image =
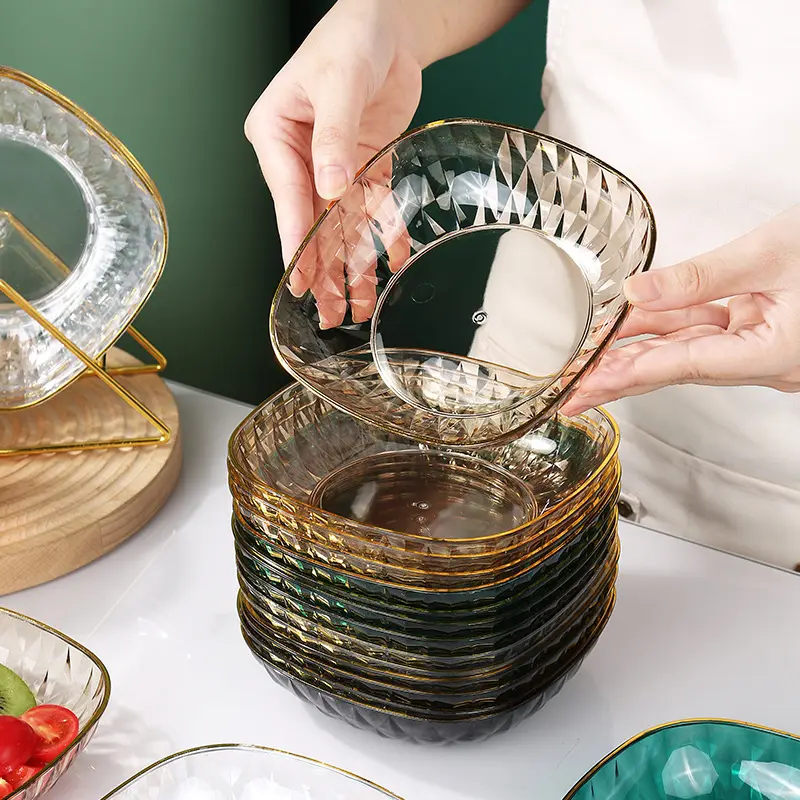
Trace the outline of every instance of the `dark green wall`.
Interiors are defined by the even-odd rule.
[[[424,73],[422,102],[413,124],[455,117],[475,117],[534,128],[542,111],[540,96],[542,73],[544,69],[547,9],[547,0],[535,0],[523,13],[488,40],[470,50],[433,65]]]
[[[256,403],[288,380],[276,364],[268,344],[267,318],[272,293],[282,269],[270,200],[241,126],[252,103],[328,3],[320,0],[121,0],[4,0],[0,42],[0,60],[46,81],[84,107],[124,141],[151,174],[165,198],[171,231],[170,257],[165,274],[137,324],[170,358],[170,378]],[[544,55],[545,3],[541,0],[493,38],[471,51],[433,66],[425,75],[423,101],[415,123],[453,116],[475,116],[532,126],[541,112],[539,94]]]

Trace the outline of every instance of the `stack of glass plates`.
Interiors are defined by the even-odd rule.
[[[436,743],[480,739],[510,727],[545,704],[573,675],[602,632],[612,611],[619,550],[616,506],[620,484],[617,427],[603,412],[594,410],[574,419],[559,418],[557,412],[612,344],[628,313],[623,281],[650,267],[656,241],[651,206],[636,186],[612,167],[569,145],[532,131],[475,120],[453,120],[409,132],[374,156],[341,198],[321,215],[292,260],[273,301],[269,331],[277,359],[298,382],[252,412],[232,437],[229,454],[242,632],[249,647],[274,679],[326,713],[388,736]]]
[[[387,736],[430,742],[474,741],[507,729],[543,706],[573,675],[602,632],[612,612],[619,551],[616,504],[620,485],[617,427],[603,411],[593,410],[573,420],[559,417],[503,446],[450,449],[428,446],[357,420],[295,383],[256,409],[232,435],[229,452],[229,479],[234,501],[233,528],[240,586],[239,611],[245,642],[272,677],[326,713]]]

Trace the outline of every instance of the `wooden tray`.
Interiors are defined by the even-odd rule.
[[[144,526],[166,502],[176,483],[182,466],[178,406],[164,381],[155,373],[120,378],[125,386],[172,429],[171,442],[157,446],[0,458],[0,596],[52,580],[87,564],[108,553]],[[45,442],[74,441],[91,438],[108,439],[126,432],[135,437],[153,433],[149,424],[95,377],[83,377],[46,402],[26,410],[0,413],[0,448]],[[116,349],[109,354],[109,366],[140,363],[128,354]]]

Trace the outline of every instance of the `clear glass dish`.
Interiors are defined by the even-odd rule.
[[[163,270],[167,249],[167,224],[162,200],[148,175],[123,145],[91,117],[53,89],[18,71],[0,66],[0,219],[0,276],[71,341],[94,359],[100,357],[121,336],[148,298]],[[0,292],[0,409],[21,408],[40,402],[66,386],[84,371],[86,366],[4,294]]]
[[[631,181],[591,155],[534,131],[477,120],[452,120],[432,124],[405,134],[382,150],[364,167],[344,196],[325,211],[298,250],[276,294],[271,315],[271,336],[277,357],[293,377],[346,413],[396,434],[430,444],[498,443],[515,439],[547,418],[563,403],[612,342],[629,309],[622,290],[625,278],[649,268],[655,245],[655,225],[648,201]]]
[[[588,800],[592,798],[614,798],[618,800],[689,800],[702,797],[724,800],[776,800],[800,796],[800,739],[792,735],[737,721],[717,719],[698,719],[668,723],[641,733],[618,748],[593,767],[566,795],[565,800]]]
[[[80,727],[76,738],[65,751],[33,778],[10,795],[15,800],[35,800],[51,789],[88,744],[110,699],[110,678],[104,665],[93,653],[61,633],[39,622],[7,609],[0,609],[0,663],[17,673],[29,686],[39,704],[58,704],[70,709],[79,719]]]
[[[107,795],[101,800],[227,800],[345,800],[377,800],[381,798],[403,799],[368,780],[312,759],[273,749],[237,744],[221,744],[202,747],[174,754],[154,764],[130,779]]]

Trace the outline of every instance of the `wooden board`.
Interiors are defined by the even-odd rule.
[[[111,551],[144,526],[166,502],[176,483],[182,465],[178,407],[166,384],[155,373],[119,378],[126,388],[172,428],[172,440],[165,445],[0,458],[0,596],[49,581],[85,565]],[[109,439],[127,432],[132,436],[153,435],[152,427],[96,377],[85,376],[46,402],[26,410],[0,413],[0,448],[45,442]],[[109,365],[140,363],[130,355],[114,349],[109,355]]]

